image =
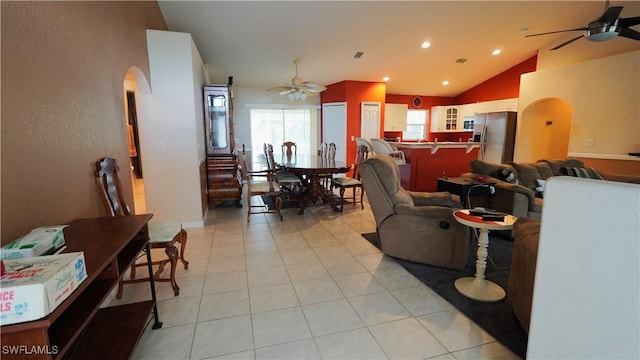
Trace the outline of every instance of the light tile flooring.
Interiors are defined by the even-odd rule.
[[[159,314],[164,327],[157,330],[146,329],[133,356],[137,359],[517,359],[515,355],[431,290],[361,237],[361,233],[376,231],[372,211],[366,203],[365,210],[346,205],[343,213],[334,213],[327,205],[308,208],[304,215],[297,215],[296,209],[284,209],[284,222],[271,214],[251,215],[251,222],[247,222],[246,208],[225,207],[209,210],[205,227],[189,229],[186,257],[190,264],[187,271],[179,263],[177,272],[180,295],[175,298],[168,283],[157,283]],[[148,283],[126,284],[123,299],[112,301],[111,306],[149,298]]]

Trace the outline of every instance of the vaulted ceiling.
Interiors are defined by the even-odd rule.
[[[569,32],[526,38],[526,34],[583,27],[603,14],[605,10],[605,1],[283,1],[158,1],[169,30],[191,34],[214,83],[226,83],[229,76],[233,76],[235,86],[265,89],[290,82],[295,73],[293,59],[300,58],[299,74],[304,80],[326,85],[346,80],[379,82],[388,75],[387,92],[395,94],[442,96],[454,96],[539,53],[539,67],[551,67],[640,49],[640,42],[619,37],[603,42],[593,42],[582,39],[553,52],[548,49],[581,33]],[[640,16],[640,1],[612,1],[609,6],[624,6],[621,18]],[[432,46],[423,50],[420,44],[428,40]],[[361,59],[354,58],[355,52],[363,52]],[[502,50],[500,55],[491,55],[494,49]],[[446,79],[450,85],[442,86]]]

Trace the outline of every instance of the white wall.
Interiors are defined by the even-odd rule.
[[[534,72],[522,75],[520,88],[519,119],[523,119],[523,110],[536,101],[547,98],[559,98],[571,104],[574,109],[573,120],[568,152],[570,156],[611,158],[616,159],[631,159],[626,153],[640,151],[640,51],[627,53],[557,68]],[[536,161],[523,156],[529,151],[522,151],[525,147],[532,143],[527,134],[520,131],[521,121],[519,121],[516,141],[515,162]],[[587,140],[595,140],[594,147],[587,146]]]
[[[527,357],[531,359],[640,359],[640,263],[640,185],[562,177],[553,177],[546,184],[537,262]]]
[[[202,86],[205,80],[203,64],[190,34],[164,31],[147,30],[150,73],[151,95],[142,96],[144,115],[140,122],[140,136],[144,174],[147,211],[157,218],[171,219],[182,223],[185,227],[196,226],[203,226],[203,221],[199,164],[204,157],[203,100]]]

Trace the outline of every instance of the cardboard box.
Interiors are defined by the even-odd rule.
[[[3,260],[5,267],[5,273],[0,278],[0,325],[6,325],[39,319],[49,314],[67,298],[87,277],[83,251],[63,254],[17,259],[11,259]]]
[[[63,229],[66,225],[53,226],[41,227],[34,229],[29,233],[7,244],[0,249],[1,259],[13,259],[53,254],[65,244]]]

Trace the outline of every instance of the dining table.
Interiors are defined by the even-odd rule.
[[[339,212],[335,197],[331,190],[330,185],[326,187],[322,185],[322,178],[331,177],[335,174],[344,174],[351,170],[351,166],[343,162],[320,155],[312,154],[274,154],[274,158],[277,166],[286,170],[296,175],[302,179],[303,183],[303,189],[298,202],[298,214],[303,214],[308,204],[315,203],[322,197],[323,203],[328,204],[332,207],[335,212]]]

